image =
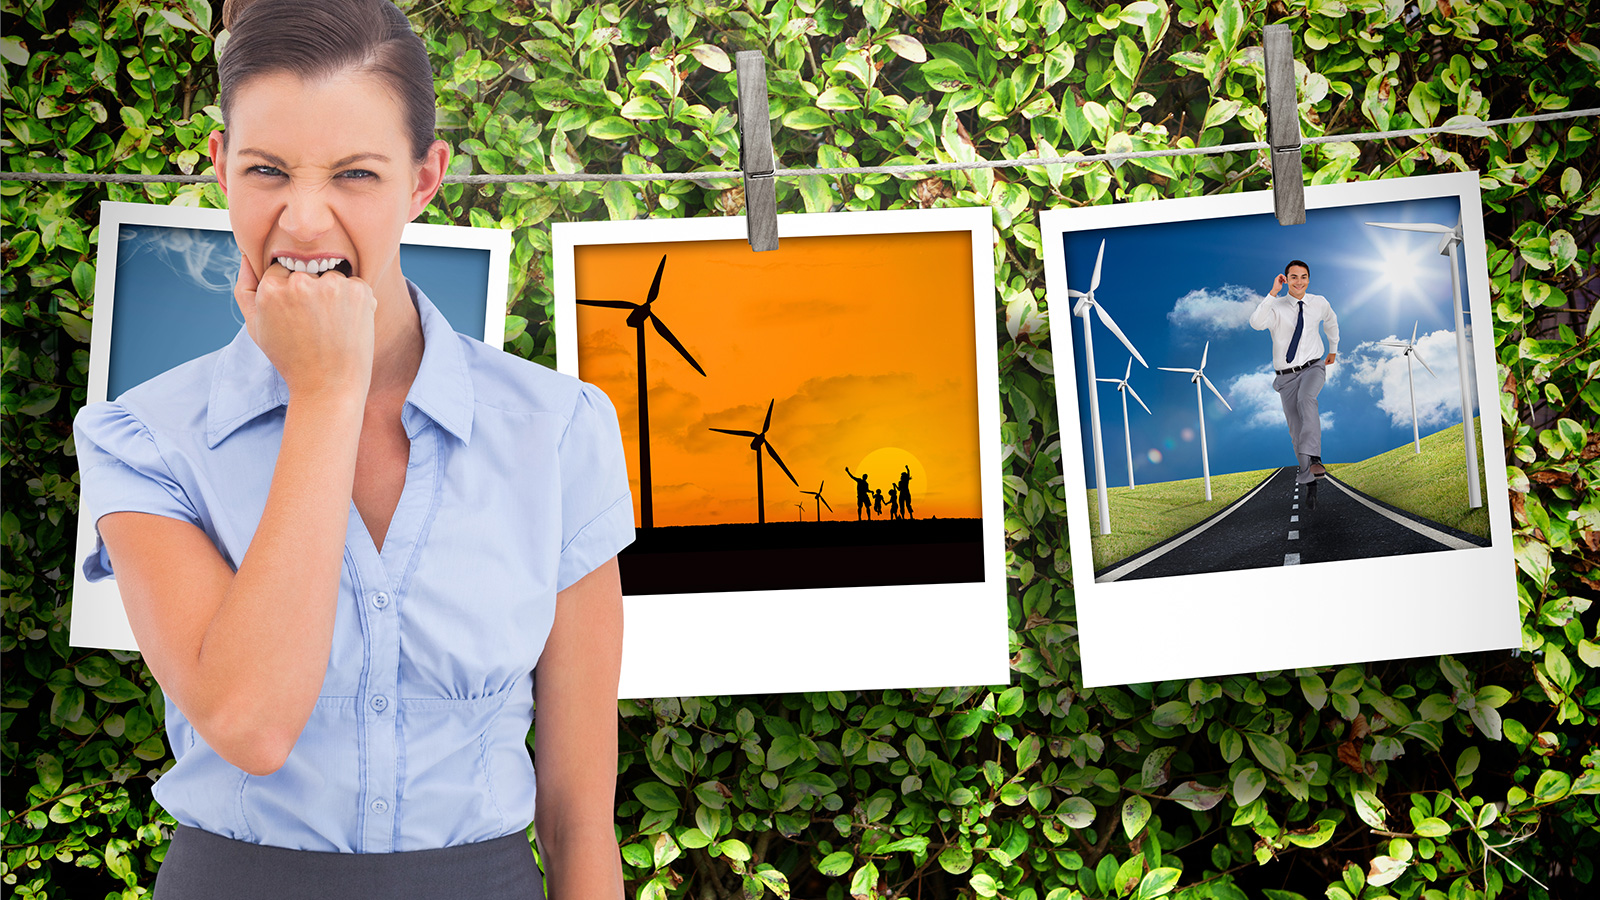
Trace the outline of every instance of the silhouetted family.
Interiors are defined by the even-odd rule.
[[[857,476],[846,466],[845,472],[857,485],[858,522],[862,520],[864,513],[866,519],[870,521],[875,514],[881,517],[886,497],[882,489],[872,489],[869,485],[867,475]],[[913,519],[914,515],[911,499],[910,486],[912,479],[908,465],[898,478],[898,484],[891,484],[887,498],[892,519]]]

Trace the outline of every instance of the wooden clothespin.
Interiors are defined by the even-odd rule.
[[[770,108],[764,57],[760,51],[738,51],[735,56],[740,136],[740,165],[743,173],[748,239],[753,251],[777,250],[778,240],[775,186],[775,158],[771,141]]]
[[[1272,24],[1265,27],[1263,35],[1264,62],[1267,93],[1267,128],[1270,150],[1275,213],[1281,225],[1301,224],[1306,221],[1302,156],[1292,36],[1287,24]]]

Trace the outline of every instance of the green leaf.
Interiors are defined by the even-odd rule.
[[[1228,794],[1224,788],[1207,786],[1191,780],[1180,784],[1167,798],[1189,809],[1197,811],[1204,811],[1216,806]]]
[[[1320,819],[1307,828],[1285,832],[1284,836],[1288,842],[1296,846],[1306,848],[1315,848],[1328,842],[1334,834],[1336,826],[1334,821],[1327,819]]]
[[[638,134],[638,129],[628,120],[618,116],[608,116],[591,122],[586,129],[587,133],[592,137],[602,140],[612,141],[623,140]]]
[[[628,100],[620,110],[622,117],[631,120],[652,120],[665,118],[666,113],[660,103],[649,97],[638,96]]]
[[[1097,811],[1093,804],[1085,798],[1078,796],[1073,796],[1064,801],[1057,812],[1057,818],[1067,827],[1077,829],[1087,828],[1096,819]]]
[[[1269,770],[1279,774],[1286,774],[1291,761],[1292,754],[1288,747],[1281,741],[1271,736],[1255,732],[1246,732],[1246,738],[1255,757]]]
[[[1152,808],[1148,800],[1138,795],[1132,795],[1123,803],[1121,810],[1121,822],[1127,837],[1131,840],[1140,832],[1151,817]]]
[[[824,111],[812,106],[805,106],[790,110],[782,117],[782,124],[789,128],[805,131],[831,127],[835,121]]]
[[[1161,867],[1150,870],[1142,879],[1134,895],[1135,900],[1152,900],[1170,893],[1176,885],[1181,875],[1181,869],[1169,867]]]
[[[1436,817],[1427,817],[1415,824],[1414,829],[1415,833],[1424,837],[1434,838],[1443,837],[1449,834],[1452,830],[1446,822]]]
[[[1533,792],[1534,799],[1540,803],[1552,803],[1566,796],[1571,788],[1571,777],[1565,773],[1557,770],[1547,770],[1540,775]]]
[[[633,789],[634,796],[647,808],[654,811],[663,812],[675,811],[681,808],[681,802],[677,795],[667,786],[659,782],[644,782]]]
[[[1152,716],[1152,720],[1155,725],[1162,727],[1169,727],[1188,724],[1193,718],[1195,710],[1193,705],[1183,700],[1173,700],[1162,704],[1156,708]]]
[[[1214,28],[1217,40],[1225,53],[1231,53],[1238,44],[1244,25],[1244,14],[1239,0],[1224,0],[1217,8],[1214,24]]]
[[[40,787],[45,795],[54,795],[60,788],[63,782],[63,768],[61,760],[53,754],[47,753],[42,753],[35,758],[33,769]]]
[[[1358,817],[1365,823],[1375,829],[1385,829],[1387,811],[1384,805],[1372,791],[1358,789],[1353,791],[1354,803]]]
[[[925,63],[928,59],[927,51],[918,39],[909,35],[897,34],[887,38],[886,43],[895,54],[913,63]]]
[[[1235,778],[1233,784],[1234,800],[1237,805],[1242,807],[1252,802],[1261,795],[1266,785],[1266,776],[1259,768],[1250,767],[1241,771]]]

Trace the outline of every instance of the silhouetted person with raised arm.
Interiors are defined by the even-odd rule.
[[[861,521],[863,509],[865,510],[870,521],[871,507],[870,502],[871,490],[868,485],[868,476],[855,476],[847,466],[844,471],[857,483],[858,521]]]
[[[888,502],[890,507],[891,519],[898,520],[901,516],[900,502],[897,487],[891,485],[888,492]]]
[[[911,502],[910,485],[912,479],[908,464],[898,480],[899,494],[902,518],[914,518]]]

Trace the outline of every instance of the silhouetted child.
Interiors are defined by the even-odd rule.
[[[893,485],[889,488],[888,499],[892,519],[897,519],[901,518],[901,512],[899,504],[899,496],[897,488]]]
[[[874,492],[874,512],[881,517],[883,504],[885,499],[882,490],[879,489]]]

